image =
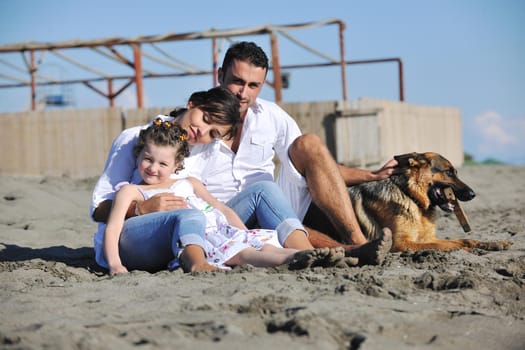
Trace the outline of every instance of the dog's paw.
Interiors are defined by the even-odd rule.
[[[477,242],[476,248],[485,250],[490,251],[497,251],[508,250],[509,248],[513,243],[514,242],[507,241],[502,241],[482,242]]]

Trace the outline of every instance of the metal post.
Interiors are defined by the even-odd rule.
[[[137,108],[143,108],[143,83],[142,68],[141,53],[140,44],[132,44],[134,55],[135,82],[136,86],[137,102]]]
[[[344,35],[345,25],[343,21],[338,21],[339,27],[339,34],[340,56],[341,68],[342,90],[342,95],[344,101],[348,100],[347,99],[346,73],[345,53],[344,40]]]
[[[212,38],[212,61],[213,81],[213,87],[217,86],[217,81],[218,67],[217,69],[218,63],[218,58],[217,47],[216,38]]]
[[[276,103],[282,103],[282,79],[280,66],[278,46],[278,38],[273,31],[270,35],[271,42],[272,62],[272,66],[274,79],[273,84],[275,95],[275,99]]]
[[[111,108],[114,107],[114,99],[115,97],[113,93],[113,78],[112,80],[111,78],[107,80],[108,88],[108,96],[107,94],[109,101],[109,105]]]
[[[399,80],[399,99],[402,103],[404,100],[404,88],[403,69],[403,64],[401,59],[399,59],[398,62]]]
[[[36,110],[36,76],[35,57],[34,50],[30,50],[30,66],[31,86],[31,110]]]

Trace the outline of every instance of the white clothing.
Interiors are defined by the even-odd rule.
[[[305,178],[294,168],[288,155],[288,149],[292,143],[301,133],[297,123],[283,110],[277,104],[258,98],[254,104],[249,108],[243,124],[242,138],[237,153],[233,153],[222,141],[218,140],[205,145],[196,145],[190,148],[191,155],[185,159],[185,169],[174,177],[193,176],[202,181],[210,193],[225,203],[249,185],[264,180],[274,180],[274,156],[277,155],[281,163],[280,171],[277,177],[277,182],[292,206],[299,219],[303,219],[311,202]],[[100,202],[114,197],[114,186],[120,182],[127,181],[133,183],[140,182],[133,153],[133,148],[141,129],[148,125],[125,130],[114,140],[104,172],[95,188],[91,208],[91,215]]]
[[[126,182],[135,184],[139,184],[142,180],[137,170],[137,165],[133,150],[134,147],[137,142],[140,131],[151,125],[151,123],[145,125],[133,127],[124,130],[114,139],[102,174],[96,184],[93,192],[90,210],[91,217],[95,209],[102,202],[106,200],[113,200],[116,192],[115,188],[118,184]],[[160,118],[164,120],[172,120],[173,118],[167,116],[159,115],[153,119]]]
[[[188,175],[200,179],[206,186],[209,192],[220,200],[226,202],[247,186],[262,180],[274,181],[275,165],[273,161],[276,154],[280,158],[281,166],[277,181],[301,221],[310,205],[311,200],[304,177],[294,168],[288,155],[288,150],[293,141],[302,134],[296,123],[285,111],[275,104],[258,98],[255,104],[249,108],[243,124],[242,138],[236,154],[221,141],[217,140],[209,144],[193,146],[189,159]]]
[[[224,263],[241,251],[247,248],[252,247],[258,250],[265,244],[271,244],[280,248],[277,238],[277,232],[273,230],[258,229],[254,230],[247,230],[235,227],[229,224],[223,213],[195,195],[191,182],[186,179],[180,179],[173,184],[169,189],[161,189],[141,190],[145,200],[158,193],[169,192],[185,198],[190,207],[202,211],[206,217],[205,246],[206,255],[208,262],[212,265],[222,268],[228,268]]]

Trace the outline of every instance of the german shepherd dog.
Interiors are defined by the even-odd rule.
[[[392,232],[392,252],[434,249],[445,251],[460,249],[471,250],[475,248],[486,250],[506,250],[512,243],[508,241],[485,242],[469,239],[436,239],[437,206],[446,212],[452,212],[458,201],[451,201],[450,197],[446,195],[446,189],[450,188],[457,199],[461,201],[471,201],[475,196],[474,191],[457,177],[457,171],[447,159],[436,153],[428,152],[406,154],[394,157],[398,162],[399,171],[385,180],[369,182],[350,187],[349,192],[356,215],[361,228],[366,237],[371,240],[380,236],[383,228],[388,227]],[[333,227],[326,227],[327,222],[305,222],[306,225],[322,232],[334,232]],[[341,238],[331,237],[341,242]]]

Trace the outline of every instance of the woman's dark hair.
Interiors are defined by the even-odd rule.
[[[140,131],[137,143],[134,147],[134,154],[137,159],[147,143],[152,143],[157,146],[170,146],[176,149],[175,162],[179,164],[175,171],[176,172],[184,169],[183,162],[185,157],[189,156],[189,148],[187,140],[187,132],[175,122],[163,121],[160,117],[154,120],[152,125],[147,128]]]
[[[204,114],[204,123],[231,126],[226,135],[220,135],[220,136],[230,140],[236,133],[237,127],[241,120],[239,111],[240,107],[238,98],[227,89],[222,87],[217,87],[204,91],[194,92],[190,97],[188,102],[191,103],[192,107],[200,109]],[[177,109],[172,111],[169,115],[173,117],[177,117],[187,110],[184,108],[182,109]]]
[[[234,60],[237,60],[249,63],[257,67],[263,68],[267,71],[269,67],[269,63],[268,58],[264,51],[258,45],[253,42],[241,41],[243,42],[238,42],[230,46],[225,55],[221,69],[224,73],[231,66]]]

